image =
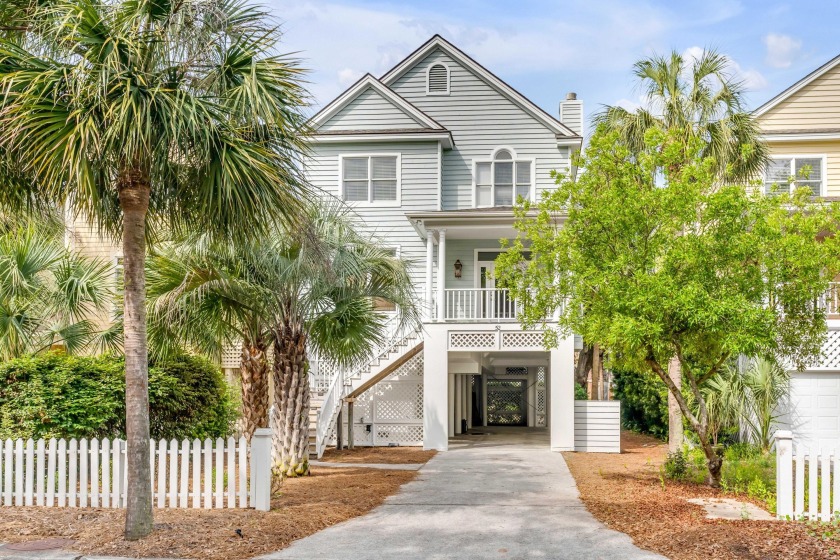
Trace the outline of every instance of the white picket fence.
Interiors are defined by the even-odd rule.
[[[776,431],[775,437],[777,469],[776,475],[777,487],[777,518],[782,519],[804,519],[828,521],[840,514],[840,450],[824,450],[814,451],[798,447],[794,450],[794,444],[791,431]]]
[[[0,451],[0,502],[4,506],[24,506],[117,508],[126,507],[126,442],[118,439],[112,441],[95,439],[89,440],[5,440]],[[155,505],[159,508],[253,508],[267,512],[270,506],[271,432],[267,429],[259,429],[252,439],[250,447],[244,438],[193,440],[150,441],[150,462]]]

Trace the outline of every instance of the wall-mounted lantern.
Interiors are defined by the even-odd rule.
[[[456,279],[460,279],[462,274],[462,264],[460,260],[456,260],[454,264],[454,276]]]

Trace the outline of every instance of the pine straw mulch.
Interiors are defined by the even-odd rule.
[[[437,453],[433,450],[424,450],[419,447],[357,447],[351,450],[347,449],[339,450],[332,448],[326,450],[321,460],[328,462],[382,464],[424,464]]]
[[[124,510],[19,507],[3,508],[0,518],[0,542],[19,542],[54,537],[73,539],[77,543],[69,548],[83,553],[109,556],[199,558],[206,560],[231,560],[249,558],[282,549],[295,540],[370,511],[417,475],[415,471],[389,471],[359,468],[331,469],[313,467],[312,476],[284,481],[281,493],[272,498],[272,510],[268,512],[235,509],[203,510],[155,509],[155,532],[140,541],[130,542],[123,540]],[[241,529],[242,537],[237,536],[236,529]]]
[[[809,534],[809,529],[804,523],[794,522],[708,520],[702,507],[688,503],[686,498],[724,496],[723,492],[702,486],[665,480],[660,478],[660,467],[667,453],[667,446],[654,438],[628,432],[622,432],[622,454],[575,453],[567,451],[564,456],[575,479],[583,501],[594,516],[611,528],[630,535],[638,546],[657,552],[673,560],[742,559],[762,560],[767,559],[834,559],[840,557],[835,551],[837,542],[825,542]],[[731,496],[743,501],[745,496]]]

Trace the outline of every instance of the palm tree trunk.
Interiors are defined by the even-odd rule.
[[[242,345],[240,368],[243,427],[243,434],[249,442],[257,428],[268,427],[269,379],[269,369],[267,357],[267,342],[261,339],[254,341],[244,341]]]
[[[145,222],[149,204],[150,188],[148,177],[135,167],[122,173],[118,181],[119,197],[123,218],[124,310],[124,349],[125,353],[127,470],[125,539],[135,540],[152,533],[153,521],[149,438],[148,355],[146,333],[145,294]]]
[[[306,334],[300,326],[286,323],[277,328],[274,344],[274,365],[273,369],[275,398],[274,417],[274,475],[279,478],[309,475],[309,422],[310,392],[308,376],[308,362],[306,354]]]

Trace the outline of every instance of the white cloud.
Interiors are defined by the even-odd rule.
[[[318,104],[323,104],[336,96],[360,74],[368,71],[378,77],[437,32],[501,76],[508,78],[536,73],[560,75],[567,73],[627,72],[640,54],[662,48],[662,43],[673,29],[691,27],[700,18],[725,19],[734,14],[732,1],[713,0],[701,9],[676,12],[646,1],[629,3],[619,0],[573,2],[574,15],[564,8],[563,17],[552,17],[555,4],[547,3],[545,16],[509,14],[500,19],[469,20],[400,4],[371,6],[340,3],[336,0],[319,1],[315,0],[267,0],[284,19],[284,50],[299,51],[307,67],[313,70],[309,78],[311,91]],[[563,85],[574,90],[574,84]]]
[[[729,62],[729,70],[733,77],[741,82],[745,89],[752,91],[761,90],[767,87],[768,83],[765,77],[757,70],[751,68],[747,69],[743,68],[738,62],[728,55],[725,55]],[[698,46],[693,46],[683,50],[683,57],[689,65],[699,59],[706,50]]]
[[[338,82],[341,86],[346,87],[351,85],[360,79],[364,74],[351,68],[344,68],[338,72]]]
[[[763,41],[766,48],[766,56],[765,60],[768,65],[778,68],[786,68],[790,67],[801,51],[802,46],[802,42],[790,36],[780,34],[770,33],[764,37]]]

